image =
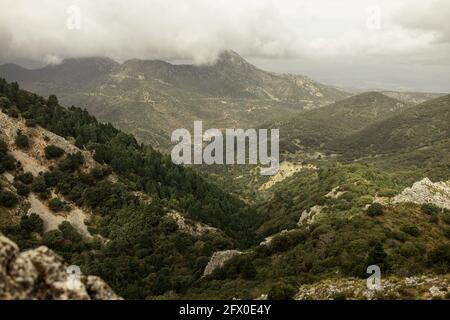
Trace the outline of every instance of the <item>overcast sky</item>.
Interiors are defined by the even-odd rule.
[[[0,23],[0,63],[13,62],[28,66],[36,66],[48,63],[57,63],[66,57],[107,56],[119,61],[135,58],[205,63],[213,61],[219,51],[231,48],[258,66],[273,71],[305,74],[322,82],[348,87],[367,89],[381,88],[411,90],[449,92],[450,84],[450,0],[257,0],[108,0],[1,0]],[[76,19],[79,8],[80,20]]]

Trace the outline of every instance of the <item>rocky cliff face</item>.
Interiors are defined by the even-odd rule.
[[[9,239],[0,234],[0,299],[23,299],[64,300],[70,299],[81,300],[115,300],[121,298],[115,294],[109,286],[99,278],[94,276],[80,276],[79,278],[72,272],[77,268],[68,266],[63,259],[46,247],[40,247],[36,249],[21,252],[16,244]]]
[[[242,252],[235,250],[226,250],[224,251],[219,251],[214,253],[209,262],[205,268],[203,276],[211,275],[213,271],[224,266],[225,262],[237,255],[242,254]]]
[[[450,181],[444,182],[437,182],[433,183],[430,179],[424,177],[424,179],[413,184],[412,188],[407,188],[400,194],[393,199],[394,203],[410,202],[418,204],[432,203],[441,208],[450,209]]]

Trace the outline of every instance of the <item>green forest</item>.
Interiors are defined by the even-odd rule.
[[[0,110],[10,117],[22,119],[27,127],[41,127],[74,142],[79,149],[91,153],[97,164],[87,172],[81,169],[85,161],[82,153],[68,153],[54,145],[45,146],[45,157],[57,163],[38,175],[25,172],[18,161],[8,152],[8,145],[0,140],[0,173],[8,172],[13,174],[15,193],[0,186],[0,210],[15,208],[21,211],[20,202],[31,193],[48,202],[52,212],[57,213],[70,209],[70,202],[93,213],[87,224],[92,239],[86,239],[68,222],[61,223],[57,230],[45,232],[39,215],[22,212],[19,223],[0,223],[0,230],[24,249],[45,245],[54,250],[70,263],[81,266],[83,273],[101,276],[119,295],[129,299],[196,298],[255,298],[265,292],[272,298],[288,299],[294,297],[295,287],[330,277],[343,276],[365,278],[367,266],[373,264],[382,266],[383,273],[405,276],[429,272],[441,274],[450,272],[450,212],[431,205],[401,204],[384,204],[376,202],[376,197],[392,197],[408,185],[412,173],[385,169],[374,158],[366,162],[350,163],[322,160],[318,170],[303,171],[274,186],[270,194],[253,203],[249,203],[230,193],[193,169],[174,165],[168,157],[108,124],[99,122],[85,110],[73,106],[65,109],[54,95],[44,98],[20,89],[17,84],[0,79]],[[178,232],[176,222],[166,215],[173,209],[192,220],[217,228],[221,232],[195,235]],[[227,249],[239,249],[245,253],[235,257],[206,277],[201,276],[213,252]],[[301,214],[315,206],[322,207],[323,216],[307,226],[297,224]],[[18,149],[27,150],[31,142],[24,132],[18,132],[14,142]],[[400,166],[407,160],[397,153],[392,164]],[[278,233],[268,245],[258,245],[264,238]],[[327,195],[338,187],[343,196],[334,198]],[[443,178],[447,169],[444,165],[438,175]],[[68,203],[52,194],[61,195]]]

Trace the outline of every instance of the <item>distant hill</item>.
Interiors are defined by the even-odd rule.
[[[437,93],[415,92],[410,92],[390,91],[379,91],[382,93],[390,97],[401,101],[410,104],[419,104],[424,102],[428,100],[430,100],[446,95],[445,93]]]
[[[49,66],[36,70],[28,70],[12,64],[0,66],[0,75],[10,81],[16,81],[25,88],[45,96],[56,93],[64,104],[85,107],[102,121],[111,122],[127,132],[135,134],[138,139],[165,150],[170,144],[170,133],[176,128],[192,126],[194,120],[203,120],[207,126],[219,128],[234,127],[254,127],[260,123],[278,118],[282,115],[292,115],[305,108],[316,108],[349,97],[350,94],[329,86],[323,85],[301,75],[278,74],[261,70],[249,63],[233,51],[224,51],[212,65],[174,65],[160,60],[130,60],[120,64],[106,58],[65,59],[60,65]]]
[[[334,141],[335,139],[349,135],[378,120],[387,118],[393,114],[397,113],[408,106],[404,103],[377,92],[368,92],[351,97],[329,105],[325,107],[303,112],[294,117],[285,121],[274,122],[271,126],[280,128],[281,146],[282,151],[294,152],[304,148],[322,148],[329,142]]]
[[[431,100],[407,109],[400,113],[374,123],[369,125],[360,131],[352,135],[348,136],[342,141],[338,142],[341,149],[351,153],[353,152],[363,154],[380,154],[394,152],[403,149],[414,149],[426,147],[443,140],[450,138],[450,94],[442,97]]]

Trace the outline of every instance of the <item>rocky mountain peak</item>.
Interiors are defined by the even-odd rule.
[[[238,66],[250,65],[244,58],[234,51],[232,50],[224,50],[219,54],[217,59],[216,64],[224,64]]]

